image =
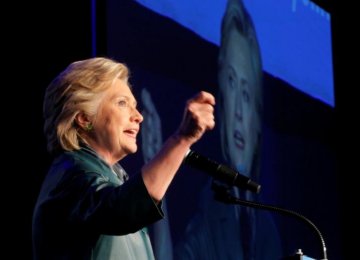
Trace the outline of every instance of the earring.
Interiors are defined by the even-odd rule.
[[[92,122],[91,124],[89,121],[89,123],[85,125],[84,130],[88,132],[90,132],[93,128]]]

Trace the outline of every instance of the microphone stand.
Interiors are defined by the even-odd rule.
[[[306,223],[310,228],[314,230],[320,240],[321,244],[322,256],[321,260],[327,260],[327,254],[326,249],[325,242],[321,233],[314,223],[304,216],[294,211],[278,207],[245,200],[236,197],[231,194],[229,190],[230,188],[229,186],[219,183],[213,180],[212,185],[212,189],[215,193],[214,198],[219,201],[228,204],[237,204],[249,207],[263,209],[273,211],[300,219]],[[291,257],[290,257],[287,259],[296,259]],[[297,252],[296,255],[300,255]],[[297,259],[302,259],[301,257]]]

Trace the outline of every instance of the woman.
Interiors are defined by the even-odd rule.
[[[33,221],[33,239],[34,259],[154,259],[153,252],[146,231],[141,229],[162,218],[161,201],[167,189],[183,160],[184,156],[191,146],[202,137],[205,131],[212,129],[215,125],[213,112],[214,98],[210,93],[201,92],[187,102],[181,123],[177,131],[167,139],[163,146],[153,159],[143,166],[140,173],[129,178],[118,162],[126,156],[137,151],[136,139],[143,117],[136,108],[137,103],[128,84],[128,70],[125,65],[106,58],[93,58],[71,63],[47,88],[44,103],[45,132],[48,150],[54,156],[54,160],[44,181],[35,207]]]

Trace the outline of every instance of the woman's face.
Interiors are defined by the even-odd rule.
[[[222,141],[223,149],[227,152],[231,165],[246,174],[250,174],[253,157],[257,143],[257,138],[259,131],[259,116],[257,112],[255,103],[256,87],[255,72],[252,68],[251,53],[250,47],[246,39],[234,29],[229,32],[229,37],[225,46],[223,46],[225,55],[223,61],[222,67],[219,75],[220,95],[222,99],[221,116]]]
[[[111,164],[115,163],[124,157],[128,154],[137,152],[137,145],[136,140],[143,117],[136,108],[137,103],[126,81],[122,80],[116,79],[113,84],[105,93],[103,99],[100,104],[94,123],[94,129],[92,133],[92,142],[91,146],[108,162]]]

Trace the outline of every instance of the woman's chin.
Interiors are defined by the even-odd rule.
[[[136,153],[138,148],[136,144],[134,145],[129,145],[127,148],[126,146],[125,152],[126,150],[126,154],[132,154]]]

